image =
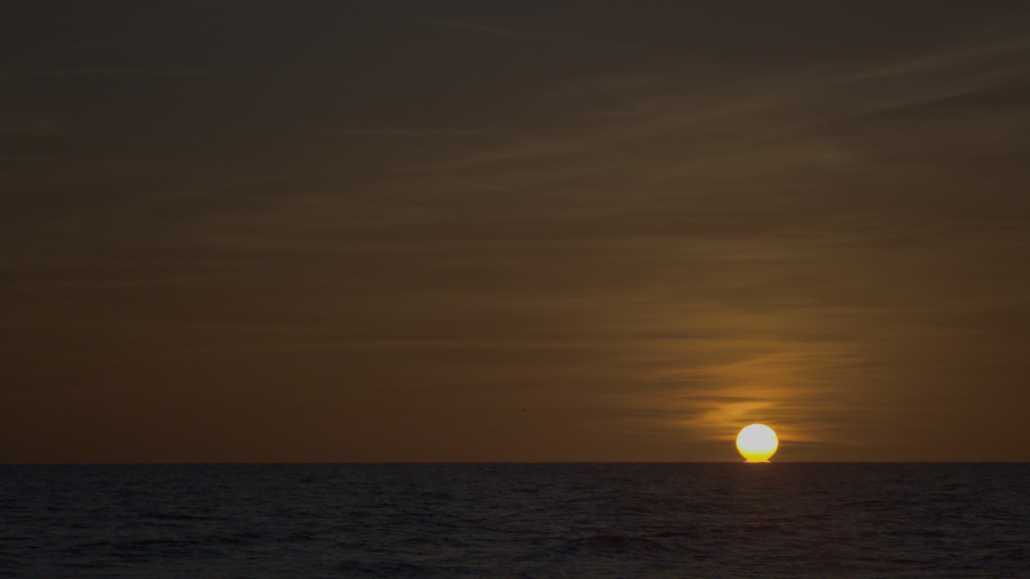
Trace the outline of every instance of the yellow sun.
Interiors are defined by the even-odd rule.
[[[766,462],[776,452],[778,445],[778,440],[774,431],[767,426],[760,424],[753,424],[742,429],[735,440],[738,450],[745,458],[747,462]]]

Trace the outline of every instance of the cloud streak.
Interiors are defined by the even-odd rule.
[[[332,425],[322,438],[366,441],[363,450],[338,451],[331,459],[725,460],[724,446],[744,422],[769,422],[782,434],[785,460],[932,458],[938,435],[919,431],[966,406],[981,408],[954,427],[967,435],[1015,403],[1005,396],[1021,386],[1030,281],[1025,195],[1028,116],[1023,36],[959,42],[930,51],[834,61],[700,67],[676,58],[623,70],[604,59],[609,43],[579,42],[582,30],[551,36],[528,28],[439,20],[425,28],[540,44],[576,44],[599,59],[587,72],[562,70],[513,96],[474,91],[483,81],[480,61],[423,71],[429,56],[403,74],[341,59],[293,93],[288,81],[270,86],[267,102],[250,85],[226,83],[227,97],[191,82],[172,98],[148,92],[150,106],[180,120],[180,97],[204,118],[176,141],[140,109],[112,113],[110,136],[143,129],[159,136],[152,154],[94,139],[80,150],[62,143],[38,145],[49,164],[14,161],[4,189],[18,192],[0,261],[0,297],[19,308],[3,320],[4,347],[27,360],[9,387],[26,393],[49,379],[66,390],[96,391],[107,373],[197,406],[235,388],[254,397],[255,415],[291,403]],[[434,86],[465,87],[488,107],[458,112],[425,97]],[[453,451],[469,434],[504,453]],[[47,132],[30,122],[7,131],[10,138]],[[149,69],[90,69],[88,74],[135,74]],[[95,343],[68,338],[78,332],[102,333]],[[54,369],[39,348],[50,340]],[[384,105],[405,90],[418,97]]]
[[[137,76],[149,77],[205,77],[218,76],[224,73],[212,70],[156,70],[134,69],[104,68],[92,68],[88,69],[64,70],[8,70],[0,73],[0,78],[10,80],[29,78],[51,78],[104,77]]]
[[[606,48],[636,52],[657,52],[658,49],[622,43],[609,42],[558,34],[548,31],[525,27],[501,26],[469,22],[447,21],[432,21],[422,24],[426,26],[439,27],[465,31],[480,35],[534,42],[555,43],[600,48]]]

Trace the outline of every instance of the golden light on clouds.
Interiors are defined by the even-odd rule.
[[[813,444],[836,444],[839,437],[830,418],[826,418],[824,385],[828,374],[841,381],[849,379],[845,374],[834,374],[835,365],[852,364],[861,359],[861,354],[848,344],[818,344],[784,340],[726,340],[708,344],[691,345],[696,349],[704,348],[705,355],[717,362],[708,364],[691,360],[694,368],[678,368],[670,374],[682,382],[690,395],[676,402],[682,417],[676,421],[678,426],[691,434],[722,445],[727,441],[735,439],[742,425],[770,421],[784,425],[785,434],[792,440]],[[720,354],[726,357],[722,360],[716,359]]]
[[[301,11],[273,2],[240,20],[241,3],[169,3],[163,8],[83,9],[74,41],[43,5],[18,10],[0,73],[0,297],[0,410],[1,462],[722,461],[743,425],[771,424],[789,444],[779,460],[1029,460],[1030,446],[1008,443],[1029,436],[1026,351],[1030,344],[1030,197],[1030,91],[1025,68],[1030,32],[1013,2],[961,2],[945,11],[923,3],[838,3],[821,10],[687,2],[586,12],[586,19],[522,2],[517,9],[430,2],[398,12],[387,3],[324,3]],[[269,41],[291,47],[269,59]],[[181,35],[183,21],[207,24]]]
[[[737,449],[745,458],[747,462],[766,462],[776,451],[778,447],[778,440],[774,431],[767,426],[760,424],[752,424],[742,429],[738,435],[736,441]]]

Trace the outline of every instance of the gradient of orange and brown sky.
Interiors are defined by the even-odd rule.
[[[780,460],[1030,460],[1030,160],[1030,7],[1023,1],[533,1],[509,2],[64,1],[7,3],[0,18],[0,462],[413,461],[737,461],[733,437],[742,426],[761,421],[781,434]]]

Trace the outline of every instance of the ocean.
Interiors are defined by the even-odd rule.
[[[1030,578],[1030,463],[774,463],[765,464],[715,463],[175,465],[0,466],[0,577],[65,578],[598,578],[918,578]]]

